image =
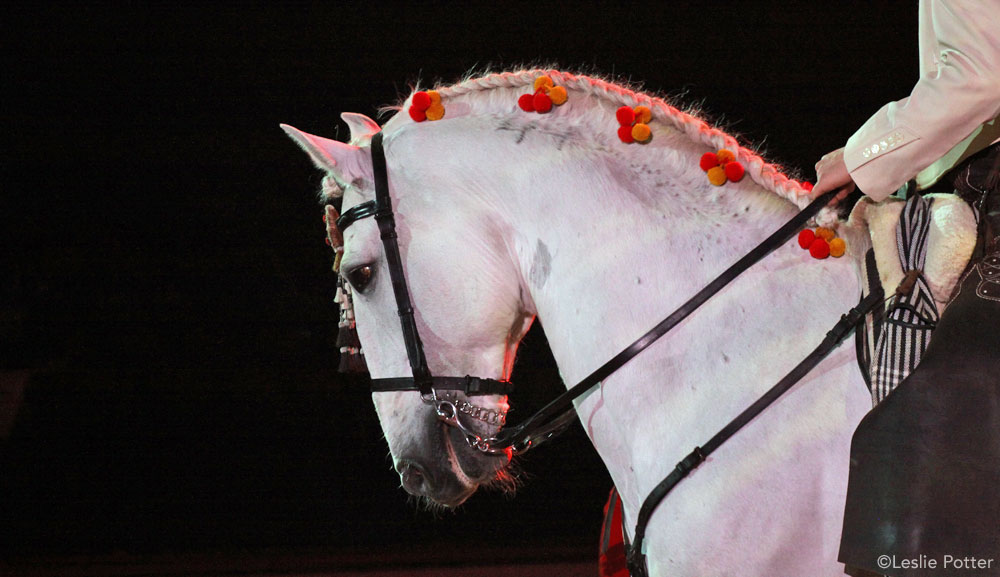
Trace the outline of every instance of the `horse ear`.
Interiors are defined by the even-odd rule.
[[[348,125],[351,135],[350,143],[361,146],[369,143],[373,135],[382,130],[375,121],[364,115],[357,113],[346,112],[341,114],[341,119]]]
[[[368,155],[357,146],[352,145],[306,133],[288,125],[281,124],[283,129],[312,159],[316,166],[332,175],[341,189],[348,184],[357,180],[365,179],[370,180],[371,167],[367,161]]]

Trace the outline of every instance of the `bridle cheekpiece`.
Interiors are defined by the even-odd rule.
[[[382,131],[372,137],[371,146],[375,191],[375,199],[354,206],[337,219],[336,226],[341,233],[354,222],[369,217],[374,217],[379,229],[411,371],[411,377],[402,377],[371,379],[372,392],[405,391],[419,391],[421,400],[433,406],[438,418],[462,431],[470,445],[486,453],[508,453],[507,447],[494,447],[491,443],[495,438],[485,439],[462,421],[459,415],[463,414],[491,425],[504,426],[507,411],[484,408],[458,398],[458,391],[468,396],[487,395],[508,395],[514,387],[511,382],[465,375],[461,377],[432,375],[427,365],[402,264],[389,191]]]

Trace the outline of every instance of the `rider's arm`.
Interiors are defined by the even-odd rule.
[[[920,23],[921,75],[910,96],[884,106],[849,139],[844,151],[844,162],[851,177],[861,190],[874,199],[884,199],[919,172],[941,158],[982,124],[1000,115],[1000,0],[966,1],[929,1],[921,3]]]

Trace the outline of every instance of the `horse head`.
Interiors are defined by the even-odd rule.
[[[526,71],[470,79],[437,91],[411,94],[384,127],[356,113],[342,116],[352,131],[347,144],[285,128],[328,176],[327,196],[341,196],[343,214],[376,198],[371,139],[380,132],[402,268],[430,374],[437,376],[473,376],[504,381],[509,376],[518,343],[538,313],[546,324],[549,343],[564,379],[575,383],[649,327],[650,318],[670,311],[711,278],[712,267],[739,258],[728,228],[738,221],[749,238],[758,235],[775,220],[807,202],[803,188],[729,135],[663,101],[602,80],[558,72]],[[468,432],[452,426],[416,391],[373,393],[374,401],[396,469],[408,491],[445,505],[458,505],[479,486],[505,477],[503,456],[485,455],[467,445]],[[353,290],[358,335],[372,379],[410,377],[412,371],[379,227],[370,217],[344,227],[340,273]],[[738,173],[713,182],[698,159],[723,149],[737,160]],[[472,413],[503,414],[508,408],[504,396],[459,398],[478,407]],[[464,414],[457,417],[474,435],[489,437],[499,427]],[[691,354],[674,354],[667,363],[674,370],[705,353],[690,341]],[[665,247],[699,258],[662,259]],[[605,459],[626,459],[621,451],[609,451]],[[602,287],[599,299],[587,296],[596,284]]]
[[[489,218],[473,191],[455,191],[460,181],[436,177],[415,134],[399,131],[386,146],[389,182],[404,273],[429,369],[435,375],[471,375],[498,380],[509,378],[517,345],[535,317],[531,303],[523,300],[522,280],[498,231],[503,224]],[[448,425],[417,391],[373,392],[373,400],[396,469],[407,492],[448,508],[459,505],[483,484],[511,489],[514,480],[508,469],[510,454],[487,454],[470,446],[463,431]],[[357,221],[343,231],[343,251],[339,271],[352,293],[358,336],[364,347],[365,361],[372,379],[408,377],[411,373],[386,258],[377,223],[370,218]],[[315,136],[287,126],[282,127],[337,184],[326,189],[324,201],[333,202],[331,196],[342,195],[342,213],[375,197],[370,143],[379,125],[361,115],[345,113],[342,117],[352,130],[350,144]],[[454,407],[472,408],[456,415],[468,430],[485,438],[498,433],[508,408],[505,395],[466,396],[462,393],[437,391]]]

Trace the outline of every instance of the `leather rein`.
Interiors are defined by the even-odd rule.
[[[418,390],[423,401],[433,405],[439,418],[463,430],[470,445],[485,453],[521,453],[556,435],[568,426],[576,416],[572,402],[595,386],[659,339],[740,274],[786,241],[826,204],[833,195],[829,193],[817,199],[649,331],[582,380],[515,427],[503,429],[494,436],[484,439],[462,423],[456,404],[437,391],[460,391],[468,395],[506,395],[514,388],[511,382],[470,376],[460,377],[433,376],[428,368],[403,270],[389,191],[382,131],[372,136],[371,147],[375,192],[375,199],[352,207],[337,220],[337,227],[342,231],[358,220],[373,216],[378,225],[397,307],[412,376],[372,380],[372,392]]]
[[[441,420],[460,429],[471,446],[485,453],[521,453],[553,437],[566,428],[576,416],[573,402],[662,337],[738,276],[787,241],[811,218],[827,205],[835,191],[820,196],[645,334],[582,380],[515,427],[500,430],[496,435],[485,439],[463,424],[459,413],[471,414],[467,406],[477,407],[452,399],[447,393],[439,395],[438,391],[460,391],[468,395],[506,395],[514,388],[510,382],[470,376],[460,377],[433,376],[428,367],[419,335],[401,261],[389,191],[382,131],[372,137],[371,148],[376,199],[352,207],[336,221],[341,232],[355,221],[372,216],[377,222],[383,244],[412,376],[372,380],[372,392],[416,390],[424,402],[432,405]],[[647,572],[642,546],[646,527],[653,512],[669,491],[720,446],[801,379],[848,335],[865,315],[881,303],[885,297],[879,286],[841,318],[827,334],[821,344],[782,379],[702,446],[694,448],[647,497],[640,509],[632,543],[627,545],[627,560],[630,573],[636,577],[645,576]]]

